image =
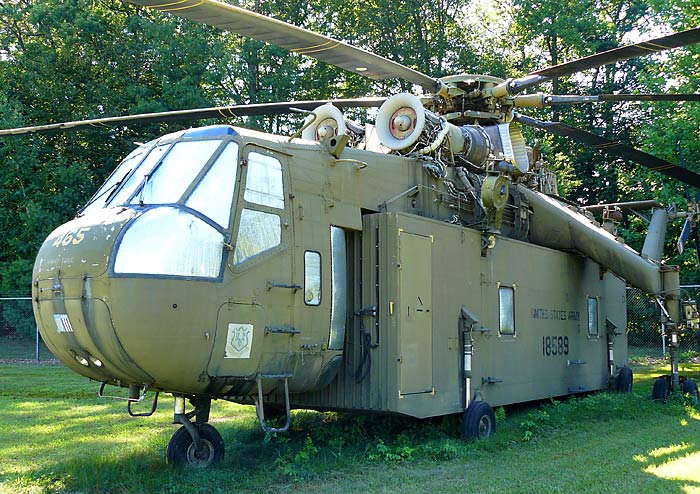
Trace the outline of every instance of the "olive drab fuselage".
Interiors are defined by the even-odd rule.
[[[610,377],[610,365],[626,365],[625,282],[589,258],[532,243],[529,230],[539,219],[519,186],[512,186],[500,233],[464,226],[465,219],[485,216],[475,201],[467,201],[425,170],[424,163],[412,158],[346,147],[337,159],[325,145],[218,125],[169,135],[140,147],[125,160],[77,218],[54,231],[39,250],[33,274],[34,311],[45,343],[60,360],[77,372],[98,382],[251,403],[259,382],[267,399],[284,403],[281,382],[287,378],[292,406],[322,409],[387,411],[422,417],[460,412],[475,398],[497,405],[604,388]]]

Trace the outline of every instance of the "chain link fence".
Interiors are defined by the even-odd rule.
[[[649,296],[634,288],[627,288],[628,337],[629,357],[645,357],[660,358],[666,356],[668,350],[667,343],[660,321],[660,308],[654,297]],[[700,356],[700,320],[697,309],[700,304],[700,285],[681,285],[681,291],[682,311],[684,319],[681,326],[680,337],[680,345],[681,359],[688,358],[696,358]]]
[[[53,356],[44,345],[36,325],[33,314],[31,297],[12,294],[8,296],[0,296],[0,361],[45,360],[54,360]]]

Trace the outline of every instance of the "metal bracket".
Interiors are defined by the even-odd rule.
[[[300,289],[302,288],[301,285],[293,283],[284,283],[273,281],[268,281],[267,284],[267,290],[269,291],[273,288],[277,288],[290,289],[294,291],[295,292]]]
[[[567,360],[567,366],[571,366],[575,365],[579,366],[580,365],[585,365],[586,363],[586,362],[579,359],[575,360]]]
[[[335,166],[338,164],[345,163],[352,164],[356,170],[361,170],[368,167],[367,163],[359,160],[351,159],[341,159],[340,158],[333,160],[330,164],[331,166]]]
[[[488,376],[490,377],[483,378],[483,376],[481,380],[482,384],[491,384],[502,383],[503,381],[504,380],[492,377]]]
[[[98,398],[107,398],[111,399],[122,400],[130,402],[139,402],[144,400],[146,395],[147,390],[147,386],[145,385],[142,387],[138,398],[107,395],[104,394],[104,390],[107,383],[106,381],[101,383],[98,393]]]
[[[481,257],[486,257],[487,252],[495,247],[496,243],[496,235],[493,233],[483,233],[481,237]]]
[[[292,335],[301,333],[301,330],[297,329],[293,327],[275,327],[265,326],[265,334],[292,334]]]
[[[372,306],[361,309],[361,310],[354,313],[354,315],[359,316],[367,316],[376,317],[377,315],[377,307],[375,306]]]

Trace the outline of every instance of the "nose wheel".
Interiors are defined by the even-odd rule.
[[[192,412],[185,413],[185,397],[175,395],[174,400],[175,409],[174,422],[182,424],[181,428],[174,433],[167,447],[167,460],[169,464],[177,466],[185,466],[195,468],[205,468],[217,464],[223,459],[225,450],[224,442],[218,431],[208,423],[211,399],[199,397],[194,397],[189,400],[195,408]],[[190,420],[196,416],[194,423]]]
[[[167,447],[167,460],[169,464],[197,468],[206,468],[220,462],[223,459],[225,450],[224,442],[220,434],[214,427],[209,424],[193,424],[200,438],[200,444],[198,449],[193,438],[188,429],[184,426],[177,430],[173,435]]]

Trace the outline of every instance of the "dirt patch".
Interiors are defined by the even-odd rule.
[[[669,358],[667,357],[636,356],[629,359],[631,364],[638,365],[664,365],[669,363]],[[681,356],[679,363],[684,364],[700,364],[700,356]]]

